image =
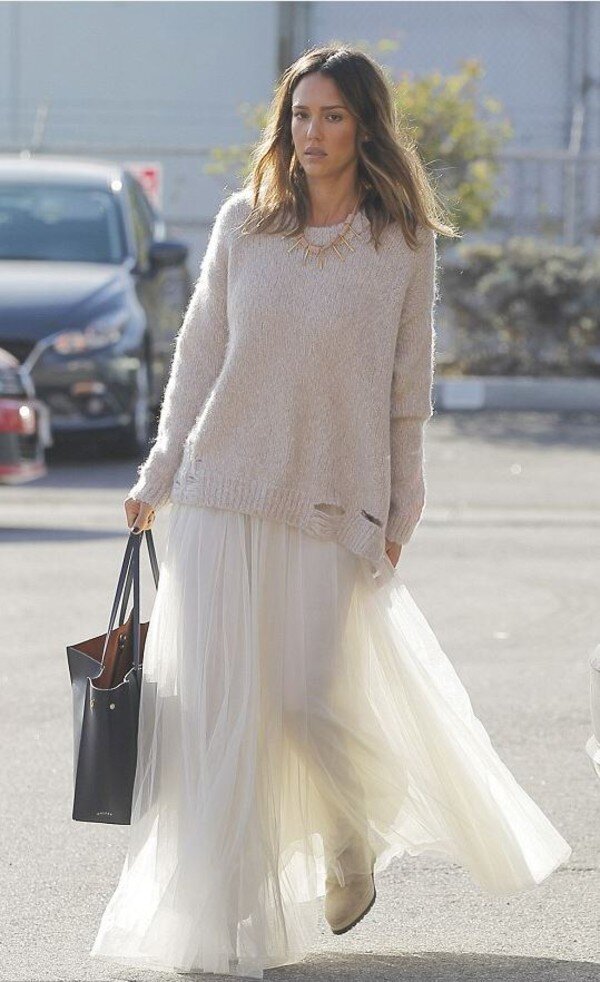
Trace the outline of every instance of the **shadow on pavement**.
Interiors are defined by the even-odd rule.
[[[32,526],[16,526],[4,527],[0,525],[0,542],[23,543],[63,542],[84,541],[93,541],[120,538],[125,540],[129,534],[124,520],[122,529],[64,528],[43,528]]]
[[[441,982],[572,982],[597,982],[600,978],[600,963],[566,961],[554,959],[477,954],[450,954],[442,952],[426,952],[414,954],[384,955],[357,954],[311,957],[296,965],[265,971],[265,979],[277,982],[351,982]]]

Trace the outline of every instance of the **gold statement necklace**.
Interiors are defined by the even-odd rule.
[[[345,261],[346,256],[342,250],[344,246],[353,253],[355,249],[348,238],[351,234],[357,238],[362,234],[353,228],[353,223],[357,213],[359,204],[359,199],[350,215],[346,220],[341,231],[337,234],[331,242],[321,245],[311,243],[306,237],[304,232],[296,237],[292,246],[287,250],[290,254],[299,247],[304,250],[303,262],[306,264],[309,260],[314,258],[318,267],[322,270],[329,252],[335,252],[339,258]]]

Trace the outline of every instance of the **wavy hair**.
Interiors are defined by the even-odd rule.
[[[244,182],[244,188],[251,190],[252,210],[241,225],[242,232],[284,233],[287,238],[303,232],[309,217],[309,195],[305,174],[296,155],[291,130],[293,92],[302,78],[316,71],[329,77],[335,82],[350,112],[357,121],[357,177],[359,185],[359,207],[363,208],[369,220],[375,248],[379,247],[381,234],[387,225],[399,221],[407,243],[413,248],[417,247],[417,227],[421,225],[452,237],[458,234],[455,228],[444,220],[444,209],[414,142],[401,129],[391,88],[380,66],[361,50],[345,45],[324,45],[309,49],[287,68],[278,81],[262,135],[251,154],[251,170]]]

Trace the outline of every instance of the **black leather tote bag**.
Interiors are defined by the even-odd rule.
[[[144,649],[149,622],[140,623],[140,552],[142,539],[145,535],[155,586],[159,581],[159,568],[151,530],[129,534],[106,633],[66,647],[73,702],[73,778],[74,785],[72,819],[79,821],[113,824],[130,824],[133,787],[137,761],[137,739]],[[133,582],[133,605],[129,618],[124,618]],[[114,626],[121,593],[122,602],[118,626]]]

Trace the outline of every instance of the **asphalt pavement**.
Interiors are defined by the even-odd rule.
[[[357,928],[338,939],[324,922],[315,950],[300,964],[267,971],[264,978],[279,982],[576,982],[600,980],[600,783],[583,749],[589,733],[588,659],[600,636],[600,415],[590,414],[460,412],[436,415],[427,428],[427,506],[424,519],[399,560],[403,578],[466,686],[474,708],[507,766],[574,848],[570,860],[539,887],[508,899],[485,895],[461,868],[424,856],[394,861],[379,879],[377,904]],[[176,975],[101,965],[87,958],[102,911],[116,884],[125,853],[128,829],[71,821],[72,769],[71,697],[64,646],[105,630],[127,533],[122,502],[135,477],[136,462],[114,462],[99,454],[86,459],[53,454],[48,477],[28,485],[0,488],[0,541],[1,803],[0,980],[174,982]],[[148,619],[154,593],[148,562],[144,563],[142,618]],[[157,516],[155,536],[160,557],[168,521],[168,507]]]

